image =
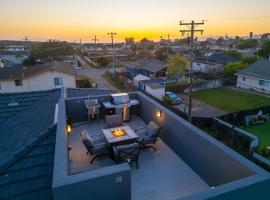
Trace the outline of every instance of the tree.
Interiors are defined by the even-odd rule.
[[[259,55],[260,56],[265,58],[269,58],[270,54],[270,40],[264,40],[261,48],[258,53]]]
[[[50,41],[34,44],[36,45],[32,45],[32,49],[31,54],[35,59],[47,59],[52,60],[56,59],[61,58],[67,55],[71,55],[74,54],[74,50],[72,46],[68,43],[64,41],[64,42],[56,40],[48,40]]]
[[[258,57],[256,56],[250,56],[242,58],[242,63],[250,65],[251,64],[255,63],[258,59]]]
[[[254,36],[253,32],[250,32],[249,37],[250,35],[250,39],[253,39],[253,34]]]
[[[161,61],[163,61],[167,60],[169,54],[170,55],[176,53],[169,47],[170,48],[165,47],[161,47],[163,48],[158,49],[155,53],[156,58]]]
[[[100,66],[105,67],[109,64],[109,62],[107,58],[105,57],[98,57],[97,60],[97,62]]]
[[[135,39],[132,37],[127,37],[129,38],[125,38],[125,43],[128,45],[134,45],[135,43]]]
[[[219,37],[216,42],[219,43],[219,44],[224,42],[226,40],[222,37]]]
[[[225,76],[232,76],[240,70],[245,68],[246,66],[247,68],[247,64],[240,62],[237,62],[228,64],[224,67],[224,71],[223,72]]]
[[[154,41],[152,41],[146,38],[142,38],[144,39],[140,40],[140,46],[142,49],[151,50],[152,50],[155,44]]]
[[[240,52],[236,50],[228,50],[224,53],[231,56],[239,60],[243,57],[242,56],[241,52]]]
[[[128,46],[129,44],[132,51],[136,51],[137,50],[137,46],[134,38],[132,37],[128,37],[130,38],[125,38],[125,42]]]
[[[183,75],[186,72],[189,61],[184,58],[180,57],[180,56],[176,54],[172,56],[171,56],[168,61],[166,65],[167,66],[168,74],[170,77]]]
[[[243,50],[243,49],[254,48],[257,46],[257,40],[255,39],[249,39],[245,40],[241,40],[237,46],[237,48]]]
[[[28,58],[23,61],[22,65],[25,66],[35,66],[36,62],[36,61],[35,57],[31,54]]]

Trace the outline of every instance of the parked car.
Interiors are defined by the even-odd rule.
[[[166,97],[170,99],[173,105],[176,105],[181,104],[181,98],[179,97],[174,93],[170,92],[166,92],[165,95]]]

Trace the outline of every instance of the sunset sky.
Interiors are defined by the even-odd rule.
[[[145,37],[158,40],[162,34],[164,38],[168,33],[173,38],[179,38],[179,21],[184,20],[187,22],[193,19],[198,20],[207,20],[206,25],[202,27],[205,31],[204,36],[215,36],[228,34],[229,36],[236,35],[247,35],[252,31],[256,34],[270,32],[270,0],[0,0],[0,39],[13,39],[20,40],[27,35],[32,40],[38,40],[57,39],[73,41],[82,38],[83,42],[89,42],[90,38],[96,35],[101,41],[106,42],[110,40],[106,33],[112,31],[118,33],[115,40],[122,41],[126,37],[133,36],[136,40]]]

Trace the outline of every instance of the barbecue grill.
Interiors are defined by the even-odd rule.
[[[97,116],[99,120],[99,112],[100,104],[98,103],[98,99],[89,99],[89,96],[88,99],[84,101],[86,109],[87,109],[88,113],[88,119],[90,122],[90,119],[94,119],[96,115],[97,115]]]
[[[134,105],[138,105],[139,103],[139,101],[135,99],[130,99],[128,94],[124,93],[120,93],[116,94],[112,94],[111,97],[111,102],[104,102],[103,104],[105,108],[105,109],[111,111],[113,108],[113,114],[118,114],[122,115],[122,120],[123,122],[131,120],[130,119],[130,107]],[[111,113],[112,115],[112,112],[108,112],[106,113]]]

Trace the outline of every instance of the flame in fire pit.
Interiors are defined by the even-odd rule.
[[[119,137],[127,135],[126,131],[120,128],[117,129],[113,131],[112,130],[112,135],[116,137]]]

